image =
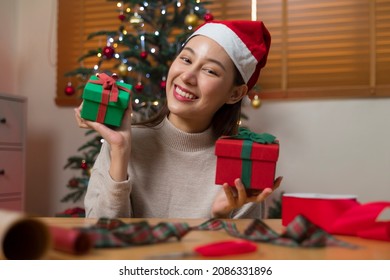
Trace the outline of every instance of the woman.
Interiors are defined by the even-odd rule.
[[[102,124],[81,119],[80,114],[81,106],[76,111],[76,118],[80,127],[95,129],[105,140],[100,153],[92,169],[89,184],[85,198],[86,217],[143,217],[166,218],[260,218],[262,214],[260,204],[280,184],[281,178],[276,179],[273,189],[268,188],[255,197],[248,197],[241,181],[238,177],[235,182],[235,187],[214,185],[216,158],[214,154],[214,145],[217,138],[222,135],[231,135],[237,132],[241,103],[242,99],[257,81],[261,68],[265,65],[270,45],[270,35],[262,22],[250,21],[216,21],[203,24],[192,34],[171,66],[168,74],[166,87],[167,105],[158,117],[145,125],[131,126],[131,108],[126,111],[121,127],[117,130],[113,130]]]

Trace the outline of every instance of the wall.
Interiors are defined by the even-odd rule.
[[[299,101],[264,101],[261,109],[253,109],[248,104],[243,108],[249,117],[248,125],[256,132],[266,131],[275,135],[280,139],[281,150],[277,173],[285,177],[280,190],[291,192],[312,192],[342,194],[356,194],[362,202],[390,199],[390,99],[381,99],[315,100]],[[65,186],[74,171],[63,169],[68,157],[77,153],[77,148],[86,141],[83,131],[76,126],[73,116],[73,108],[58,108],[54,102],[55,93],[56,27],[56,1],[48,0],[1,0],[0,5],[0,36],[1,40],[0,49],[1,72],[0,79],[0,92],[26,96],[28,100],[27,188],[27,211],[35,214],[49,216],[70,206],[59,201],[68,191]]]
[[[0,4],[0,11],[8,16],[0,16],[0,25],[10,27],[5,31],[8,38],[5,42],[9,51],[15,55],[0,52],[2,69],[15,68],[14,77],[0,76],[0,92],[25,96],[28,98],[27,149],[27,188],[26,211],[40,215],[52,215],[63,210],[69,205],[58,202],[68,191],[65,186],[67,182],[72,175],[72,171],[62,170],[68,157],[77,153],[77,148],[84,142],[84,132],[75,125],[73,114],[73,108],[59,108],[54,104],[56,76],[55,64],[56,60],[56,1],[48,0],[37,0],[33,1],[23,0],[2,0]],[[11,79],[17,80],[12,88],[3,86]],[[0,31],[3,39],[4,27]]]
[[[0,35],[0,92],[5,93],[16,93],[16,64],[15,66],[16,54],[17,38],[16,34],[18,22],[17,13],[17,2],[11,0],[7,0],[0,3],[0,25],[1,23]]]
[[[278,137],[280,142],[280,157],[276,172],[284,177],[280,190],[291,192],[308,192],[334,194],[355,194],[361,202],[384,200],[390,200],[390,109],[390,99],[386,99],[349,99],[327,100],[287,101],[266,102],[257,110],[248,106],[244,108],[249,118],[249,126],[259,132],[268,132]]]

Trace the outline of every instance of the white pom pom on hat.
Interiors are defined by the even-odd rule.
[[[228,21],[215,21],[207,22],[199,26],[191,36],[187,40],[187,41],[194,36],[201,35],[211,38],[223,47],[241,74],[249,90],[255,85],[260,75],[260,71],[266,64],[271,42],[271,37],[269,32],[262,21],[236,20],[232,20]]]

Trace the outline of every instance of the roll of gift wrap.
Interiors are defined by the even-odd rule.
[[[66,228],[62,227],[50,226],[50,231],[52,235],[54,249],[68,253],[74,254],[78,254],[78,255],[87,253],[93,246],[93,242],[88,234],[75,229]]]
[[[51,247],[51,236],[48,227],[43,223],[38,220],[23,213],[19,212],[4,210],[0,209],[0,259],[27,260],[43,259]]]
[[[307,193],[285,193],[282,197],[282,225],[286,226],[299,214],[303,215],[313,223],[329,232],[332,225],[344,212],[352,207],[360,205],[355,195],[335,195],[329,194]]]

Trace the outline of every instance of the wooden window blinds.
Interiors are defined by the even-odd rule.
[[[315,1],[305,0],[226,0],[224,1],[215,1],[207,6],[216,19],[252,19],[252,4],[255,4],[257,19],[264,21],[272,36],[272,43],[267,65],[262,71],[258,83],[261,89],[261,98],[368,97],[390,96],[390,0],[319,0]],[[58,55],[56,104],[62,106],[71,106],[78,105],[80,99],[64,95],[64,88],[69,80],[63,74],[80,66],[77,59],[89,50],[105,43],[94,40],[86,40],[88,34],[101,30],[115,30],[118,26],[118,12],[114,2],[103,0],[58,0]]]

